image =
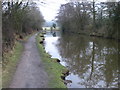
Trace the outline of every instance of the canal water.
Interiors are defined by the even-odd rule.
[[[73,34],[60,34],[60,32],[58,31],[56,31],[56,35],[54,36],[51,32],[47,32],[45,35],[45,50],[53,57],[51,58],[56,58],[60,59],[61,62],[60,63],[70,70],[70,74],[66,77],[67,80],[71,80],[72,82],[73,83],[68,83],[67,86],[69,88],[118,88],[118,72],[119,74],[118,66],[119,68],[118,61],[118,45],[120,45],[117,41],[109,39],[98,38],[96,37],[91,37],[83,35]]]

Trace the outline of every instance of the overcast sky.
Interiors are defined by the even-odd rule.
[[[65,4],[66,2],[66,0],[40,0],[40,2],[37,2],[38,6],[39,7],[41,12],[42,12],[43,15],[45,20],[50,21],[54,19],[57,14],[58,10],[59,9],[61,4]],[[41,3],[42,2],[44,3]]]
[[[39,6],[41,13],[42,11],[42,15],[43,15],[45,20],[50,21],[54,19],[57,14],[61,4],[63,4],[68,3],[66,2],[70,0],[36,0],[37,2],[38,8]],[[105,0],[94,0],[97,1],[107,1]],[[114,0],[109,0],[112,1],[116,1]],[[86,0],[82,0],[84,1]]]

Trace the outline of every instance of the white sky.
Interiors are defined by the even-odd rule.
[[[53,20],[57,14],[61,4],[65,4],[66,3],[66,0],[39,0],[39,2],[37,2],[38,6],[39,7],[41,12],[42,12],[42,15],[43,15],[45,20],[50,21]],[[44,2],[44,3],[41,3],[41,2]],[[46,3],[44,4],[44,3]]]
[[[50,21],[54,19],[57,14],[61,4],[63,4],[67,3],[68,0],[34,0],[38,3],[37,4],[41,11],[43,16],[45,17],[43,18],[47,21]],[[94,0],[96,1],[102,1],[100,2],[104,1],[108,1],[106,0]],[[111,1],[116,1],[114,0],[108,0]],[[82,0],[84,1],[86,0]],[[91,0],[87,0],[89,1]],[[79,1],[80,0],[78,0],[78,1]],[[44,3],[41,3],[42,2]],[[93,0],[92,0],[92,1],[93,1]]]

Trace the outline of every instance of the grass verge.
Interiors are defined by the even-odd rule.
[[[42,44],[39,43],[43,41],[43,37],[40,37],[44,35],[38,34],[36,38],[36,42],[40,53],[40,55],[45,67],[45,69],[49,76],[49,83],[48,84],[49,88],[67,88],[65,84],[64,85],[64,81],[61,77],[63,76],[64,78],[64,74],[67,72],[69,71],[63,66],[59,63],[58,64],[57,59],[50,58],[52,57],[47,53],[46,53],[44,48]]]
[[[17,42],[15,47],[13,51],[11,52],[13,53],[7,53],[6,55],[6,59],[10,60],[9,61],[6,66],[4,70],[2,70],[2,88],[8,88],[10,83],[12,79],[12,77],[16,70],[17,64],[21,55],[22,49],[23,51],[23,47],[21,43]]]
[[[36,33],[37,32],[35,32],[31,34],[26,36],[26,38],[25,36],[23,40],[18,40],[20,41],[19,43],[18,41],[17,41],[15,46],[13,50],[8,53],[5,53],[4,56],[5,61],[8,61],[2,64],[6,64],[2,66],[5,66],[3,67],[2,68],[2,88],[8,88],[10,84],[10,82],[11,82],[15,72],[18,64],[20,60],[21,55],[24,48],[23,49],[23,44],[21,43],[20,42],[24,42],[28,40],[29,37]]]

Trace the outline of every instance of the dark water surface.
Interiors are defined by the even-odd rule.
[[[94,37],[89,37],[84,35],[72,34],[61,34],[57,30],[55,38],[50,32],[48,32],[46,33],[45,38],[45,46],[46,52],[48,52],[51,56],[52,54],[52,58],[58,58],[61,60],[61,64],[67,67],[70,71],[69,77],[68,75],[65,79],[72,80],[72,83],[70,83],[66,86],[69,88],[113,88],[118,88],[118,71],[119,73],[118,66],[118,45],[120,45],[117,41],[113,40],[100,38]]]

